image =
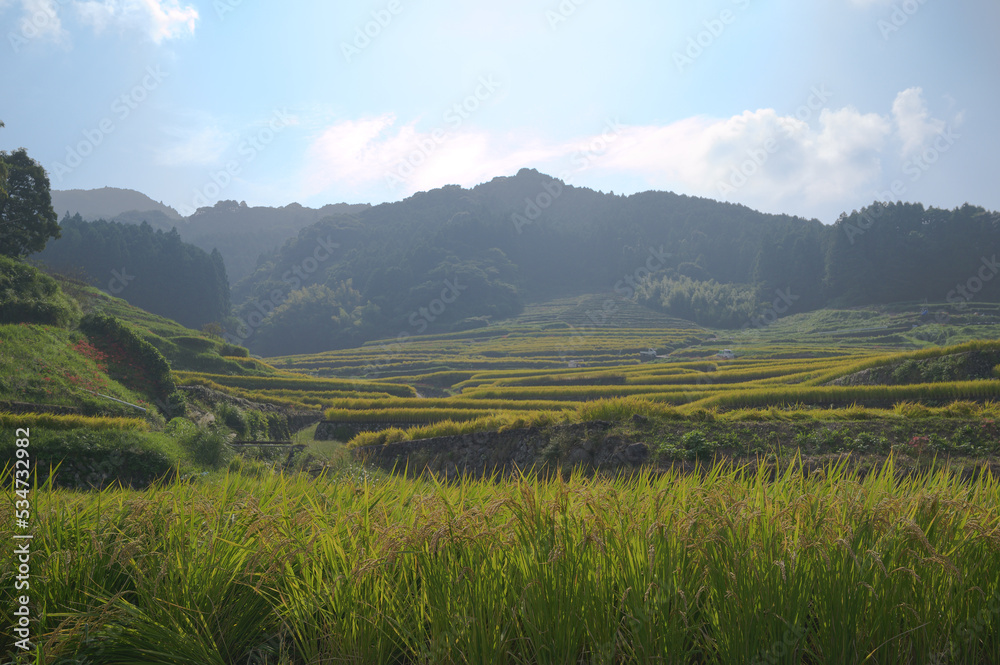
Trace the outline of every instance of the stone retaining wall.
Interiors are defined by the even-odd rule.
[[[481,476],[497,472],[502,475],[550,465],[577,466],[606,469],[640,465],[649,459],[650,453],[647,444],[627,441],[621,437],[607,435],[612,423],[596,421],[548,429],[526,428],[495,432],[481,432],[357,448],[353,452],[356,458],[386,470],[404,470],[415,475],[427,470],[450,478],[465,474]]]

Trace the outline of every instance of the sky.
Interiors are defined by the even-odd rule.
[[[131,188],[188,214],[223,199],[270,206],[397,201],[419,191],[451,184],[471,186],[530,167],[577,185],[624,195],[654,189],[745,204],[759,210],[834,222],[840,214],[880,201],[905,200],[949,209],[967,203],[1000,210],[997,180],[1000,41],[1000,4],[993,0],[516,0],[493,2],[406,0],[269,2],[242,0],[0,0],[0,150],[24,147],[48,172],[53,189]]]

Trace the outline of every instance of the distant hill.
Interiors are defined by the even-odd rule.
[[[310,208],[294,203],[281,207],[250,207],[244,202],[228,200],[218,202],[214,206],[201,208],[177,226],[183,240],[210,252],[216,247],[222,255],[232,284],[248,276],[256,269],[260,255],[274,251],[304,228],[312,225],[325,218],[354,213],[369,208],[369,204],[353,205],[344,203],[327,205],[317,209]]]
[[[154,229],[168,231],[176,226],[183,240],[208,252],[218,249],[223,258],[230,280],[235,283],[253,272],[261,255],[275,250],[301,230],[327,217],[353,213],[368,208],[367,204],[330,204],[318,209],[308,208],[295,203],[282,207],[249,207],[245,202],[221,201],[213,206],[200,208],[188,218],[182,217],[176,210],[134,190],[106,187],[101,189],[52,191],[53,208],[60,217],[78,214],[85,221],[105,220],[129,224],[149,223]]]
[[[842,216],[833,225],[786,215],[765,214],[740,205],[655,190],[622,196],[576,187],[529,168],[467,189],[454,184],[319,222],[306,228],[261,262],[252,276],[233,285],[236,320],[230,321],[230,332],[264,355],[283,355],[349,347],[365,341],[467,330],[519,314],[526,304],[584,294],[608,294],[600,308],[584,308],[594,328],[622,325],[626,300],[705,326],[733,329],[767,326],[779,317],[823,307],[947,300],[958,315],[968,300],[1000,302],[1000,280],[991,280],[1000,270],[1000,214],[969,205],[948,211],[911,203],[880,203]],[[392,346],[387,346],[386,363],[393,360]]]
[[[112,221],[120,216],[127,213],[141,213],[154,211],[162,214],[162,219],[177,222],[184,218],[174,209],[154,200],[136,190],[108,187],[89,190],[53,190],[51,193],[53,209],[61,219],[67,212],[71,215],[78,214],[85,220],[90,221],[101,219]],[[150,224],[160,228],[161,224],[154,224],[153,219],[148,219]]]

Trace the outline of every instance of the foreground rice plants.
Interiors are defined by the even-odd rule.
[[[544,481],[530,475],[505,483],[466,481],[448,485],[396,477],[222,477],[140,491],[107,490],[100,493],[37,491],[32,565],[33,625],[39,663],[66,662],[203,664],[228,663],[789,663],[997,663],[1000,658],[1000,486],[989,474],[967,484],[944,471],[897,482],[890,465],[863,478],[839,466],[808,476],[791,467],[773,480],[764,467],[752,476],[719,466],[699,475]],[[12,624],[13,566],[8,552],[0,576],[0,622]],[[0,538],[12,536],[12,505],[0,517]]]

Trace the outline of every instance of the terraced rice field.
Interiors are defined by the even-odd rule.
[[[532,306],[518,319],[479,329],[436,336],[408,337],[323,354],[268,359],[288,377],[264,379],[182,374],[181,380],[222,385],[242,395],[326,409],[329,420],[349,423],[427,423],[484,421],[492,424],[507,416],[521,423],[535,413],[546,420],[559,416],[572,419],[589,402],[625,398],[676,408],[680,415],[748,409],[774,409],[813,412],[862,407],[886,410],[908,402],[940,407],[955,401],[989,402],[1000,399],[1000,382],[992,369],[1000,362],[1000,341],[972,341],[947,347],[928,343],[923,337],[940,336],[939,325],[915,313],[861,311],[823,312],[781,320],[770,326],[739,331],[712,331],[624,304],[603,320],[596,314],[608,305],[599,295]],[[1000,337],[1000,327],[987,314],[968,313],[968,324],[950,326],[945,337],[960,340],[969,335]],[[723,348],[733,349],[737,358],[727,360],[716,355]],[[978,374],[961,364],[974,356]],[[651,348],[657,351],[655,359],[642,353]]]

